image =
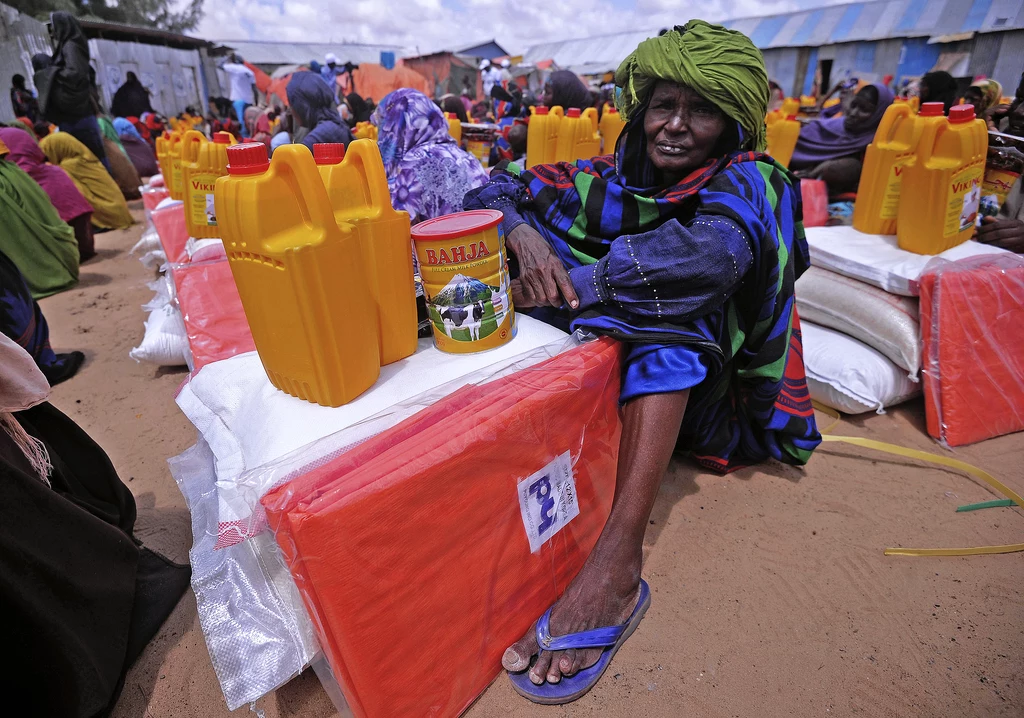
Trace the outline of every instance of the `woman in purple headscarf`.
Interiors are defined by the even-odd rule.
[[[409,88],[397,90],[386,96],[374,112],[371,121],[379,129],[378,140],[394,208],[409,212],[413,223],[462,210],[463,199],[468,191],[486,183],[489,175],[474,156],[461,149],[450,135],[447,121],[438,106],[421,92]]]
[[[801,177],[825,180],[830,196],[851,192],[856,192],[861,173],[865,148],[871,143],[884,113],[894,100],[892,92],[882,84],[864,86],[854,97],[844,116],[835,118],[814,120],[802,128],[790,165]]]

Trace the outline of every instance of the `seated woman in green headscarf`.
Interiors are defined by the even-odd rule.
[[[627,122],[614,156],[523,169],[512,163],[494,173],[488,185],[468,193],[464,207],[501,209],[512,274],[513,302],[518,310],[536,308],[564,316],[571,329],[614,337],[623,343],[620,399],[623,411],[616,492],[608,521],[587,562],[555,605],[503,657],[516,691],[538,703],[562,703],[577,699],[596,683],[620,645],[636,627],[650,601],[650,589],[641,578],[643,538],[661,481],[677,446],[706,467],[725,472],[771,459],[803,465],[819,442],[802,363],[799,324],[794,307],[794,281],[808,267],[797,180],[763,152],[769,87],[761,54],[746,36],[700,20],[641,43],[616,71],[617,105]]]
[[[4,142],[0,139],[0,214],[3,224],[0,234],[0,251],[10,259],[21,273],[34,299],[45,297],[70,288],[77,283],[79,271],[79,248],[73,229],[61,219],[56,209],[40,185],[14,162],[8,158],[9,150]],[[5,300],[5,289],[12,292],[21,288],[19,283],[17,288],[0,286],[0,302]]]

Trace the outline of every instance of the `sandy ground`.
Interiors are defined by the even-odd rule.
[[[956,505],[994,498],[986,489],[955,472],[929,468],[852,447],[821,448],[805,470],[773,464],[723,478],[674,462],[663,484],[647,536],[644,575],[653,587],[653,605],[596,690],[570,707],[540,708],[523,701],[500,675],[467,714],[471,716],[1019,716],[1024,715],[1024,599],[1024,554],[959,558],[883,557],[884,546],[951,546],[1014,543],[1024,540],[1024,515],[1007,507],[955,515]],[[177,561],[186,562],[191,540],[189,514],[164,461],[193,444],[196,434],[172,400],[186,373],[136,364],[127,353],[142,338],[142,305],[152,296],[144,284],[152,277],[129,252],[143,226],[130,229],[97,236],[100,256],[83,266],[78,288],[42,301],[56,350],[85,350],[88,360],[80,375],[55,389],[52,400],[103,445],[139,503],[137,533],[146,544]],[[189,592],[129,674],[115,716],[210,718],[228,714],[198,622],[194,595]],[[942,451],[924,433],[923,405],[918,401],[884,415],[845,420],[836,432],[886,440],[929,451]],[[255,704],[261,716],[331,716],[335,711],[314,676],[309,671]],[[1018,490],[1024,490],[1024,435],[1015,435],[956,450],[955,456],[988,470]],[[457,672],[459,656],[437,656]]]

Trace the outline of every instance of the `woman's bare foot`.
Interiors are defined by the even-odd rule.
[[[606,626],[619,626],[628,620],[638,601],[642,550],[624,546],[619,542],[608,540],[604,534],[579,573],[553,607],[550,622],[551,635],[556,637]],[[507,649],[502,660],[503,666],[511,672],[520,672],[529,667],[533,655],[540,655],[528,674],[534,684],[558,683],[563,675],[570,676],[598,662],[603,649],[572,649],[560,651],[540,651],[533,625],[528,632],[518,641]],[[612,544],[610,550],[604,549],[603,544]]]
[[[601,627],[622,625],[630,616],[639,598],[643,539],[658,489],[674,449],[688,398],[689,390],[665,394],[653,394],[634,399],[624,407],[616,490],[610,515],[600,537],[582,569],[553,607],[550,622],[551,636],[561,636]],[[540,652],[534,626],[525,635],[506,650],[502,662],[507,671],[520,672],[530,668],[529,679],[535,684],[554,683],[596,663],[603,649],[576,649]],[[531,658],[539,653],[537,661],[530,667]]]

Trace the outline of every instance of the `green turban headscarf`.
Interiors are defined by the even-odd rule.
[[[628,119],[647,97],[659,79],[685,84],[716,105],[731,118],[737,121],[745,132],[744,148],[763,151],[766,145],[765,120],[769,98],[768,79],[762,55],[746,35],[702,20],[692,20],[680,29],[676,28],[659,37],[646,40],[622,62],[615,74],[616,85],[622,89],[615,102],[623,117]]]

